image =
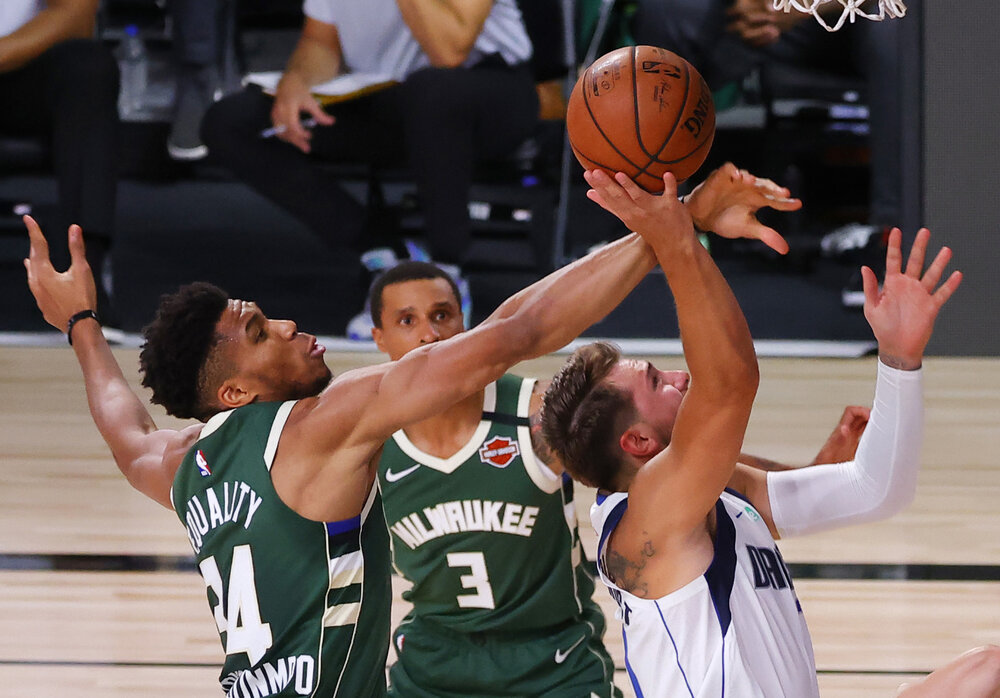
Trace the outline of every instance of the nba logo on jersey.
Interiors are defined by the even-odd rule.
[[[196,451],[195,460],[202,477],[206,477],[212,474],[210,469],[209,469],[207,461],[202,451],[200,449]]]
[[[486,463],[498,468],[506,468],[513,459],[519,455],[519,448],[516,441],[507,437],[495,436],[483,444],[479,450],[479,455],[482,462]]]

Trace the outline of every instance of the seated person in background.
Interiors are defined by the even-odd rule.
[[[329,162],[408,164],[420,197],[431,255],[438,261],[460,265],[469,239],[468,193],[475,161],[503,157],[532,134],[538,118],[539,104],[529,60],[533,50],[515,0],[372,0],[362,3],[345,0],[305,0],[305,25],[273,99],[252,87],[218,102],[208,111],[201,132],[211,156],[241,179],[300,219],[337,252],[357,257],[362,251],[385,244],[366,223],[365,210],[320,163]],[[309,91],[312,87],[347,72],[381,74],[400,82],[396,86],[323,108]],[[280,130],[277,138],[260,138],[261,131],[272,126]],[[316,120],[314,128],[306,125],[306,117]]]
[[[109,290],[101,281],[113,234],[117,183],[117,161],[119,122],[117,107],[119,83],[118,67],[110,51],[93,38],[99,0],[2,0],[0,8],[0,135],[44,138],[50,147],[58,191],[58,220],[50,221],[50,229],[63,231],[72,223],[79,223],[88,230],[87,258],[98,280],[98,312],[106,324],[117,324],[109,303]],[[63,233],[48,241],[54,262],[63,268],[69,264],[69,253]]]
[[[682,55],[698,69],[714,92],[742,79],[756,68],[769,63],[798,65],[835,73],[853,72],[865,79],[869,111],[871,157],[868,220],[866,224],[853,223],[830,232],[822,242],[823,253],[835,255],[869,247],[871,253],[861,260],[878,270],[888,228],[901,221],[901,141],[900,46],[898,21],[859,21],[845,23],[837,32],[828,32],[809,13],[775,11],[772,0],[639,0],[633,30],[637,43],[661,46]],[[860,307],[865,299],[857,272],[842,293],[844,305]],[[843,8],[839,2],[830,2],[820,8],[838,14]]]

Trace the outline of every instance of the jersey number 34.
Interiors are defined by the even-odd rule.
[[[272,636],[270,625],[261,621],[250,545],[241,545],[234,548],[228,583],[224,587],[218,566],[213,555],[204,559],[199,566],[207,587],[213,592],[218,602],[212,609],[219,632],[226,635],[226,655],[246,652],[251,666],[255,665],[272,645]]]

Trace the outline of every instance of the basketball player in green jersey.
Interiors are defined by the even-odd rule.
[[[592,598],[594,583],[579,542],[571,479],[563,477],[559,464],[545,464],[532,447],[529,416],[537,413],[546,384],[508,374],[436,415],[399,431],[385,444],[378,468],[378,482],[392,542],[394,567],[414,585],[403,596],[415,606],[392,636],[398,660],[390,669],[389,696],[453,698],[489,695],[572,697],[621,695],[613,683],[614,666],[602,643],[604,616]],[[374,340],[394,362],[422,346],[456,336],[464,330],[457,287],[446,273],[427,262],[405,262],[384,272],[370,292]]]
[[[229,298],[212,285],[196,283],[164,299],[147,334],[140,360],[144,383],[170,415],[206,422],[177,430],[159,429],[127,382],[104,339],[94,311],[95,288],[78,225],[69,229],[72,266],[62,274],[52,268],[43,234],[31,217],[24,217],[31,241],[27,282],[47,322],[68,334],[83,372],[91,414],[123,474],[136,489],[178,513],[191,541],[226,655],[221,681],[228,696],[379,696],[385,693],[384,670],[388,642],[389,576],[385,534],[374,519],[381,508],[373,485],[381,445],[404,425],[435,415],[501,377],[509,365],[563,346],[613,308],[656,263],[648,245],[636,235],[627,236],[554,273],[508,300],[483,324],[450,340],[421,348],[397,362],[350,371],[333,381],[314,336],[298,332],[294,322],[267,318],[254,303]],[[677,228],[691,224],[688,210],[704,212],[702,227],[788,249],[777,233],[757,223],[751,212],[764,205],[789,210],[799,205],[786,191],[729,168],[685,205],[674,206]]]
[[[385,444],[378,468],[379,487],[392,542],[394,567],[414,586],[403,595],[414,607],[392,636],[398,660],[390,669],[390,697],[500,695],[565,697],[620,695],[613,683],[613,664],[601,640],[606,622],[593,597],[594,581],[580,544],[571,481],[539,436],[539,408],[548,382],[508,375],[433,417],[404,427]],[[432,263],[404,262],[384,273],[373,285],[370,296],[374,338],[379,348],[394,361],[423,345],[447,339],[464,330],[458,291],[452,278]],[[850,461],[867,420],[866,408],[849,406],[813,463]],[[742,453],[740,461],[764,470],[784,470],[789,466]],[[686,382],[686,372],[664,372]]]

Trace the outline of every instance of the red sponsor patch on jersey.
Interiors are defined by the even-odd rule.
[[[482,462],[486,463],[499,468],[505,468],[513,459],[519,455],[519,447],[517,441],[507,437],[495,436],[481,446],[478,452]]]

